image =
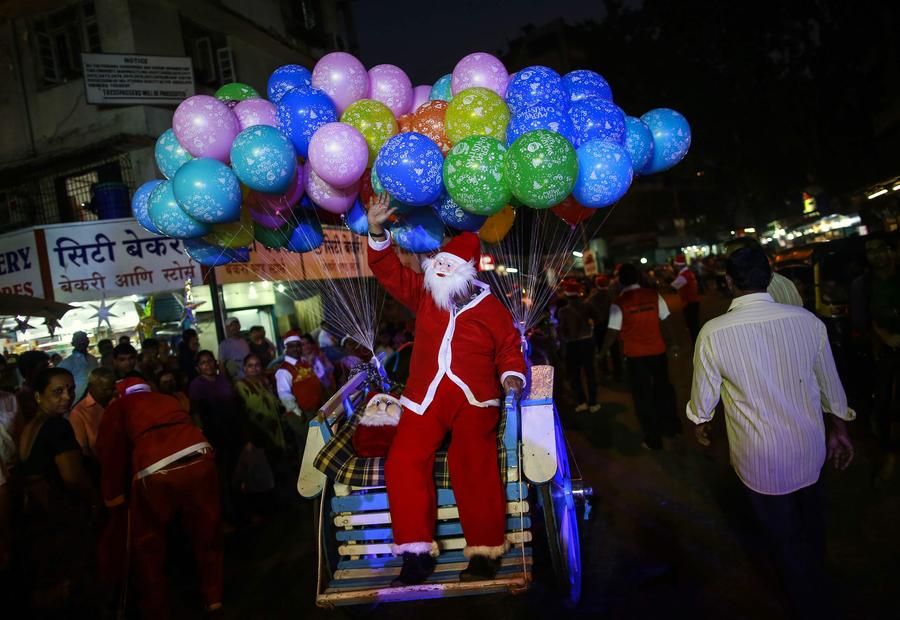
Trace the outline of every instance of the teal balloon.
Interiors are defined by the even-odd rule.
[[[189,257],[196,262],[207,267],[213,267],[228,264],[234,262],[249,262],[249,248],[225,248],[214,245],[202,239],[186,239],[183,243],[186,251]]]
[[[132,212],[135,218],[142,227],[153,234],[162,235],[162,233],[150,219],[148,212],[148,203],[150,195],[155,188],[164,181],[159,180],[151,180],[141,185],[135,192],[132,198]]]
[[[174,238],[185,239],[199,237],[209,234],[212,229],[210,225],[199,221],[187,214],[179,205],[175,197],[172,181],[164,181],[151,191],[148,201],[148,216],[150,220],[163,235]]]
[[[172,183],[175,198],[185,213],[198,221],[210,224],[229,223],[239,220],[242,194],[238,179],[229,166],[217,160],[209,158],[198,158],[186,163],[175,176]]]
[[[647,166],[653,155],[654,149],[653,137],[649,127],[644,121],[638,118],[626,115],[625,147],[631,159],[633,171],[638,173]]]
[[[576,150],[578,161],[578,177],[572,192],[573,198],[584,207],[595,208],[610,206],[620,199],[628,190],[633,180],[632,162],[625,147],[609,141],[594,139],[583,144]]]
[[[317,248],[324,242],[324,234],[319,219],[314,213],[304,214],[297,212],[297,225],[294,229],[285,247],[292,252],[307,252]]]
[[[453,99],[451,88],[452,74],[446,74],[437,80],[432,87],[429,100],[441,100],[449,102]]]
[[[403,249],[415,253],[426,253],[438,250],[441,246],[445,229],[444,224],[438,217],[432,209],[417,209],[400,217],[398,221],[391,227],[391,235],[394,242]]]
[[[235,174],[240,181],[254,191],[273,194],[282,194],[286,192],[294,179],[297,168],[296,156],[292,142],[279,129],[266,125],[254,125],[240,132],[234,140],[231,150],[231,161]]]
[[[641,118],[648,126],[653,136],[654,148],[652,157],[646,166],[640,171],[643,175],[667,170],[681,161],[688,152],[691,142],[691,129],[685,117],[676,111],[668,108],[659,108],[646,113]]]
[[[342,215],[345,225],[353,232],[358,235],[367,235],[369,231],[367,216],[367,211],[358,197],[354,204],[348,212]]]
[[[154,153],[156,164],[166,179],[171,179],[182,165],[193,159],[193,156],[180,144],[175,136],[174,130],[170,128],[161,134],[155,143]]]

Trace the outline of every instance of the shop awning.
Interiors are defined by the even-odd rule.
[[[73,307],[67,304],[29,296],[8,294],[0,294],[0,317],[11,317],[16,316],[50,318],[59,319]]]

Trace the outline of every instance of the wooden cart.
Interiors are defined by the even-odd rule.
[[[464,583],[458,581],[458,573],[468,565],[461,550],[466,546],[453,493],[451,488],[437,488],[438,510],[435,538],[440,548],[436,570],[425,584],[392,589],[389,582],[400,572],[401,560],[391,554],[392,533],[387,494],[384,486],[362,487],[333,482],[313,465],[316,456],[334,437],[364,395],[365,374],[357,375],[323,406],[318,417],[311,422],[298,483],[300,495],[315,499],[318,556],[317,605],[324,607],[508,592],[516,593],[525,590],[532,580],[533,544],[539,536],[545,537],[558,587],[567,601],[577,604],[581,590],[581,565],[577,514],[592,494],[572,473],[568,449],[552,398],[553,367],[537,365],[531,369],[530,391],[521,402],[512,396],[506,398],[501,425],[503,433],[497,442],[505,449],[508,551],[494,580]]]

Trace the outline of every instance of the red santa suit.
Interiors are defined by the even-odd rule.
[[[309,412],[315,411],[321,403],[322,395],[322,384],[320,378],[325,372],[319,361],[315,359],[315,365],[310,365],[298,359],[285,355],[284,360],[275,373],[276,391],[279,398],[287,411],[301,418],[304,411]],[[289,332],[284,339],[284,344],[302,341],[296,332]]]
[[[141,608],[143,617],[166,618],[169,613],[164,569],[167,525],[179,512],[186,532],[191,539],[197,562],[203,597],[209,610],[221,606],[223,583],[223,557],[220,530],[219,486],[212,447],[176,398],[153,392],[142,379],[129,378],[119,383],[121,396],[104,411],[96,442],[96,452],[101,465],[101,492],[108,507],[122,506],[128,497],[132,562],[137,574]]]
[[[505,500],[498,467],[496,436],[503,379],[513,375],[525,382],[525,364],[520,348],[520,336],[508,311],[483,282],[473,281],[477,293],[465,304],[448,311],[438,306],[424,287],[424,276],[402,265],[390,245],[390,237],[380,242],[369,237],[368,258],[370,269],[390,294],[416,314],[416,327],[409,376],[401,400],[404,409],[387,459],[385,475],[390,504],[395,553],[438,553],[434,538],[436,514],[436,493],[433,477],[434,455],[448,432],[453,432],[448,456],[451,479],[467,544],[465,555],[501,556],[505,549]],[[466,232],[450,241],[442,250],[464,261],[477,261],[479,242],[476,236]]]

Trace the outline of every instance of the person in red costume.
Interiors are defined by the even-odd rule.
[[[448,455],[452,484],[467,545],[463,551],[470,564],[460,575],[461,582],[493,578],[508,546],[505,539],[505,500],[498,466],[496,437],[502,391],[521,391],[525,381],[525,361],[520,349],[520,336],[508,311],[475,276],[480,246],[478,236],[466,232],[450,240],[437,255],[423,262],[424,274],[402,266],[383,227],[394,212],[385,193],[373,200],[368,212],[368,260],[371,271],[390,294],[416,314],[415,345],[410,363],[410,373],[400,402],[404,410],[387,458],[385,474],[394,538],[393,552],[403,558],[402,572],[392,585],[396,587],[422,583],[434,570],[438,548],[435,542],[436,496],[433,473],[434,456],[448,432],[453,433]]]
[[[130,376],[117,384],[121,396],[104,411],[95,446],[101,465],[101,491],[106,505],[113,510],[128,507],[130,522],[130,540],[132,563],[137,573],[142,616],[148,618],[169,618],[168,595],[164,572],[167,524],[179,514],[195,553],[203,598],[208,612],[221,608],[223,589],[223,556],[220,525],[219,485],[212,447],[178,400],[171,396],[152,392],[145,380]]]

